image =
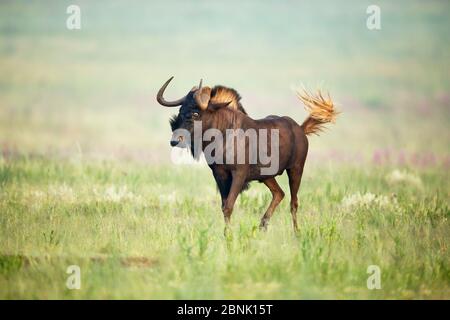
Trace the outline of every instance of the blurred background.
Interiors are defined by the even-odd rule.
[[[310,138],[310,163],[329,161],[356,164],[374,163],[419,166],[449,166],[450,66],[450,3],[446,1],[314,1],[99,1],[1,1],[0,6],[0,146],[4,157],[14,157],[19,155],[70,158],[106,159],[139,161],[155,165],[170,162],[170,130],[168,119],[177,109],[162,108],[155,100],[157,90],[171,75],[175,76],[166,94],[168,99],[179,98],[202,78],[207,85],[221,84],[235,88],[241,95],[243,104],[252,117],[257,118],[271,114],[288,115],[302,123],[306,114],[293,89],[303,84],[309,88],[329,90],[342,113],[335,124],[319,138]],[[81,10],[81,30],[70,30],[66,28],[67,6],[77,4]],[[381,30],[368,30],[366,7],[376,3],[381,9]]]

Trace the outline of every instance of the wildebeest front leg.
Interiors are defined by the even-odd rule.
[[[219,168],[212,168],[214,177],[221,197],[221,201],[222,209],[225,207],[225,203],[230,191],[231,185],[232,180],[231,173],[226,171]]]
[[[227,227],[230,222],[230,220],[233,209],[235,202],[245,183],[246,177],[246,171],[237,171],[233,173],[232,174],[232,179],[230,191],[227,198],[226,199],[225,204],[223,208],[223,212],[226,225]]]
[[[272,177],[262,181],[270,190],[272,194],[272,200],[269,206],[261,220],[260,225],[260,229],[264,229],[264,231],[267,227],[268,222],[270,219],[275,209],[284,197],[284,193],[283,191],[278,184],[276,180]]]

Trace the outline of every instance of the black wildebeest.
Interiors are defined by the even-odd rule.
[[[264,129],[268,132],[274,129],[278,130],[278,170],[270,174],[262,174],[261,170],[264,166],[259,158],[255,164],[249,161],[252,150],[246,136],[240,137],[240,141],[223,140],[220,146],[224,158],[231,142],[238,149],[238,145],[245,150],[245,161],[224,161],[208,163],[211,169],[219,190],[222,201],[222,209],[225,221],[228,226],[236,199],[240,192],[246,189],[249,182],[254,180],[262,182],[269,188],[272,194],[272,201],[261,220],[260,227],[265,229],[275,209],[284,197],[284,193],[274,177],[280,175],[286,170],[288,175],[291,197],[290,206],[294,230],[298,231],[297,218],[298,200],[297,196],[308,151],[308,142],[307,135],[319,133],[326,122],[334,122],[337,112],[330,97],[324,98],[320,91],[315,96],[305,91],[297,94],[309,111],[309,115],[301,125],[289,117],[271,116],[259,120],[255,120],[248,116],[240,102],[240,95],[233,89],[222,86],[209,87],[200,85],[191,89],[186,96],[174,101],[168,101],[163,97],[165,89],[173,78],[172,76],[160,89],[157,95],[157,102],[166,107],[174,107],[181,106],[179,113],[170,120],[173,135],[170,142],[171,146],[177,146],[190,147],[193,155],[197,155],[207,147],[208,142],[204,141],[197,145],[200,150],[196,150],[196,143],[184,141],[185,137],[179,134],[179,129],[183,129],[194,135],[194,121],[200,121],[202,134],[207,130],[213,128],[219,130],[224,136],[227,129],[257,130]],[[267,144],[266,150],[271,150],[271,140],[266,138]]]

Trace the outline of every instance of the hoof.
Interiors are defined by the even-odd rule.
[[[261,231],[265,231],[263,232],[267,231],[268,223],[264,221],[261,221],[260,225],[259,226],[259,230]]]
[[[229,225],[226,225],[224,228],[224,234],[225,238],[227,238],[231,237],[231,231]]]

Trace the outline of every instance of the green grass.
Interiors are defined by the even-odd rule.
[[[231,237],[224,237],[219,198],[207,168],[188,169],[181,167],[154,168],[131,163],[97,163],[49,161],[45,159],[23,159],[12,161],[3,159],[0,168],[1,185],[0,202],[0,241],[2,245],[0,260],[0,298],[233,298],[295,298],[448,298],[450,291],[448,244],[449,240],[449,210],[448,195],[441,190],[449,190],[448,178],[435,169],[414,173],[422,180],[422,186],[401,182],[391,184],[386,178],[391,168],[366,169],[342,166],[323,168],[313,166],[306,172],[300,193],[299,234],[295,235],[292,230],[287,197],[273,216],[268,232],[258,232],[258,223],[269,200],[269,193],[263,185],[256,183],[239,198],[232,220]],[[342,198],[360,192],[387,196],[389,203],[385,206],[355,204],[350,208],[343,205]],[[66,289],[66,268],[73,264],[81,266],[82,286],[80,290]],[[381,269],[382,290],[367,290],[368,265],[378,265]],[[281,179],[283,189],[288,190],[285,177]]]

